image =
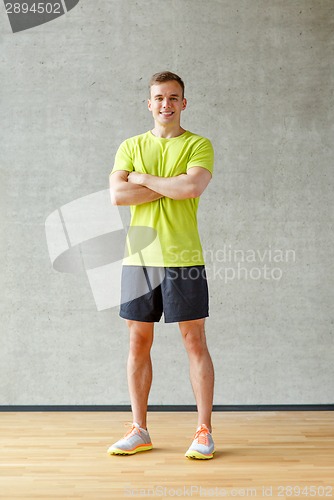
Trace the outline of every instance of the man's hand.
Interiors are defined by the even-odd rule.
[[[133,184],[140,185],[145,185],[145,177],[147,174],[133,171],[132,173],[131,171],[128,177],[128,182]]]

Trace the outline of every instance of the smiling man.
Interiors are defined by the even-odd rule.
[[[138,258],[138,254],[128,255],[123,264],[120,316],[126,320],[130,336],[130,346],[127,368],[128,382],[133,418],[133,425],[127,434],[108,449],[110,455],[128,455],[152,449],[152,443],[147,428],[147,403],[152,380],[152,366],[150,354],[154,333],[154,323],[160,321],[162,314],[166,323],[177,322],[189,359],[190,377],[198,409],[198,426],[191,444],[185,455],[187,458],[208,459],[213,458],[214,448],[211,425],[214,379],[214,370],[207,346],[204,325],[208,312],[208,292],[203,255],[197,224],[197,210],[200,196],[211,180],[213,168],[213,150],[210,140],[181,128],[181,114],[188,104],[184,96],[184,83],[178,75],[167,71],[153,75],[150,81],[150,95],[148,106],[154,120],[154,126],[152,130],[124,141],[118,149],[110,179],[111,202],[116,205],[129,205],[131,209],[130,231],[144,227],[154,231],[160,244],[146,248],[144,262]],[[136,298],[131,297],[131,292],[145,289],[146,293],[138,293]]]

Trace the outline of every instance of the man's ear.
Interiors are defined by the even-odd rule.
[[[182,106],[182,110],[186,109],[187,103],[187,102],[186,98],[183,98]]]
[[[148,104],[147,102],[148,106],[149,111],[151,111],[151,101],[152,100],[148,99]]]

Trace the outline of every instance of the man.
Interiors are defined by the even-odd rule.
[[[211,424],[214,378],[214,370],[206,342],[204,323],[208,313],[208,291],[201,245],[198,233],[196,215],[199,199],[211,179],[213,167],[213,149],[209,140],[185,130],[180,126],[181,112],[186,108],[187,102],[184,96],[184,83],[178,75],[170,72],[161,72],[152,76],[150,83],[150,95],[148,106],[154,120],[154,128],[150,131],[124,141],[117,152],[113,169],[110,175],[110,192],[113,205],[131,205],[131,218],[130,231],[146,227],[155,233],[159,243],[148,246],[145,252],[130,253],[123,263],[120,316],[126,320],[130,335],[130,344],[127,368],[128,382],[133,418],[133,425],[127,434],[108,449],[109,454],[127,455],[152,449],[152,443],[146,425],[147,405],[152,379],[152,367],[150,353],[153,340],[154,323],[159,321],[163,312],[165,322],[177,322],[187,351],[190,367],[190,377],[198,409],[198,426],[192,443],[185,456],[189,458],[206,459],[213,458],[214,449]],[[136,241],[137,230],[132,241]],[[136,297],[132,296],[136,289]]]

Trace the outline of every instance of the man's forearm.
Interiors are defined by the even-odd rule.
[[[140,187],[144,186],[163,196],[178,200],[194,198],[200,195],[196,183],[188,174],[183,174],[173,177],[161,177],[148,174],[142,174],[141,179],[142,183]]]
[[[111,199],[114,205],[124,206],[133,205],[137,205],[154,201],[159,199],[163,197],[163,195],[154,191],[147,187],[133,184],[129,182],[125,182],[115,186],[111,186],[110,189],[111,195]]]

